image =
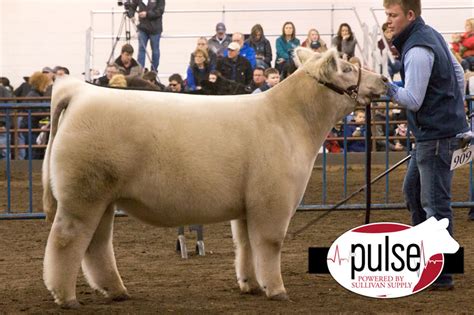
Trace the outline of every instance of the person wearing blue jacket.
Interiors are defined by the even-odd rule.
[[[355,124],[348,124],[345,129],[344,133],[346,137],[365,137],[366,130],[365,129],[365,110],[356,110],[354,113],[354,117],[351,122]],[[359,140],[348,140],[347,145],[347,152],[365,152],[365,139],[361,139]]]
[[[210,64],[208,55],[206,50],[198,48],[193,53],[194,58],[194,62],[189,65],[187,69],[187,90],[192,91],[201,90],[202,82],[208,80],[209,75],[212,70],[216,70],[214,66]]]

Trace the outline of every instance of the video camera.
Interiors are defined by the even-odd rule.
[[[127,1],[117,1],[117,5],[120,6],[124,6],[125,9],[128,10],[130,5],[130,0],[125,0]]]
[[[120,6],[124,6],[125,12],[128,17],[131,18],[133,17],[134,12],[130,12],[130,4],[131,6],[130,0],[120,1],[121,0],[117,1],[117,5]]]

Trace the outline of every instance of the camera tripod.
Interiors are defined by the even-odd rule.
[[[108,59],[107,64],[114,63],[114,55],[116,47],[121,38],[122,33],[125,28],[125,37],[126,43],[130,44],[131,34],[131,26],[133,23],[135,33],[138,33],[137,28],[136,22],[134,17],[130,18],[127,14],[127,11],[123,12],[123,13],[119,28],[117,34],[114,39],[114,41],[110,55]],[[146,56],[152,66],[152,60],[151,57],[144,44],[138,41],[141,46],[145,49]],[[157,71],[151,66],[153,71]],[[105,74],[105,69],[104,72]]]

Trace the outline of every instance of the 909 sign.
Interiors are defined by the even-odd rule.
[[[469,148],[465,148],[459,149],[453,152],[453,155],[451,163],[451,170],[453,170],[472,161],[474,147],[472,146],[467,147]]]

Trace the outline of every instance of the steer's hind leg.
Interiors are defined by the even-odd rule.
[[[242,293],[257,294],[261,293],[262,291],[256,278],[251,247],[248,234],[247,224],[247,220],[233,220],[231,223],[232,233],[236,250],[236,257],[235,264],[237,279]]]
[[[127,291],[123,284],[117,268],[112,242],[113,236],[114,206],[110,205],[107,209],[102,218],[85,253],[82,263],[82,269],[89,283],[92,288],[99,291],[108,297],[115,301],[124,300],[129,298]]]
[[[92,237],[105,210],[105,206],[86,204],[81,204],[76,202],[64,203],[59,202],[57,211],[48,239],[45,253],[44,264],[44,274],[43,274],[45,285],[52,294],[56,303],[65,308],[73,308],[79,306],[76,297],[76,281],[81,262]]]
[[[260,285],[265,291],[268,298],[279,300],[287,300],[288,298],[283,282],[281,274],[281,249],[290,218],[283,215],[280,218],[276,210],[274,215],[270,220],[264,216],[259,215],[255,216],[248,215],[248,227],[250,242],[254,259],[254,263],[258,281]]]

